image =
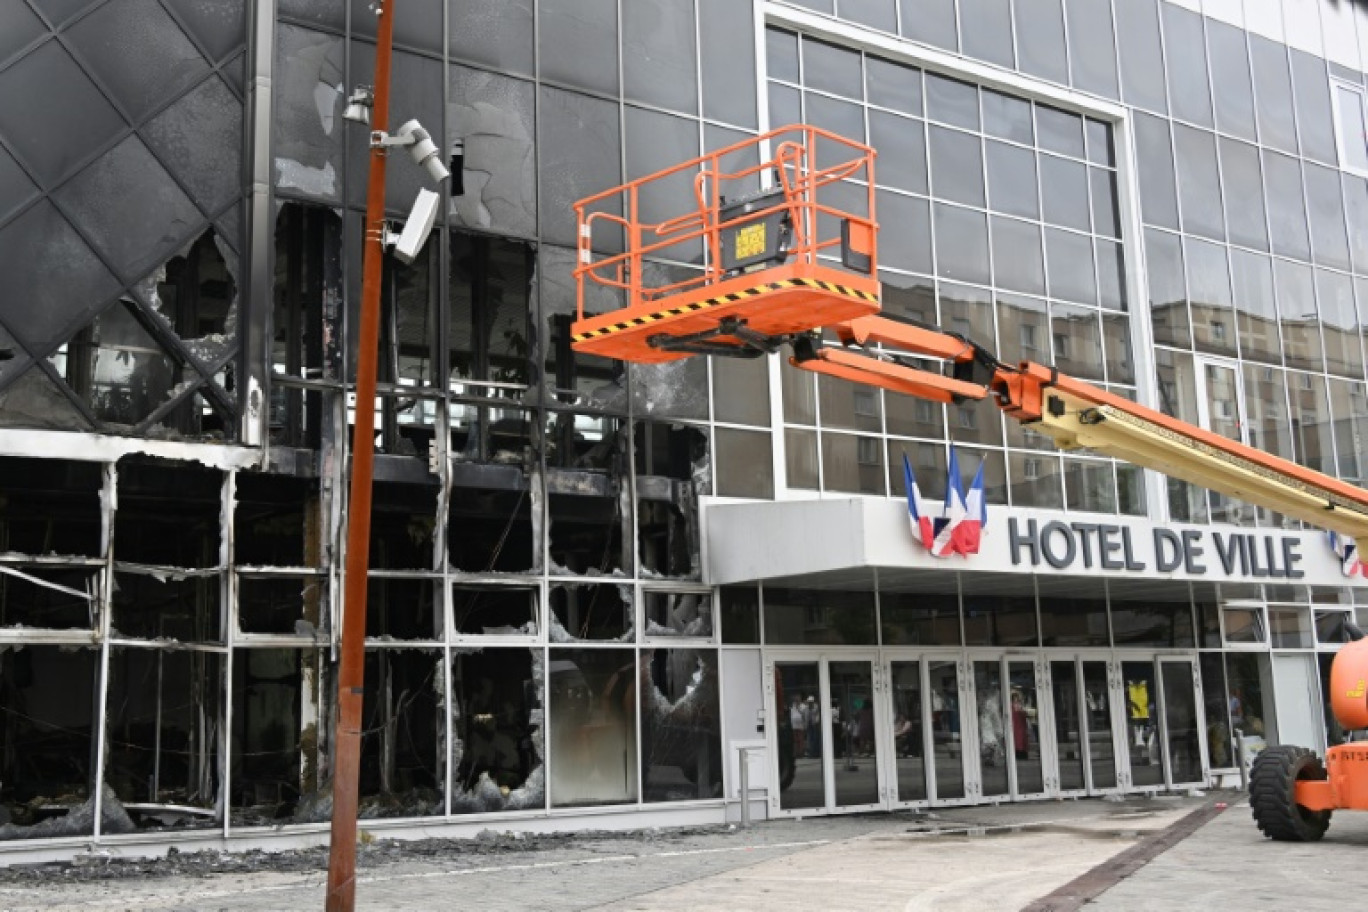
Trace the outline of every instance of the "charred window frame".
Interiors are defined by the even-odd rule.
[[[716,642],[713,591],[706,587],[669,587],[652,584],[641,584],[638,601],[644,619],[638,624],[646,641],[662,640],[668,642],[684,641],[710,643]]]

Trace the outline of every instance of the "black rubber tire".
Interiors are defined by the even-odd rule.
[[[1295,803],[1295,783],[1300,780],[1325,780],[1327,775],[1320,758],[1303,747],[1283,745],[1267,748],[1259,754],[1253,764],[1249,784],[1249,797],[1253,818],[1264,836],[1280,841],[1306,842],[1320,840],[1329,826],[1331,811],[1310,811]]]

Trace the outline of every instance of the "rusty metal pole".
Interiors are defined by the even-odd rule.
[[[354,909],[360,750],[364,676],[364,648],[374,452],[374,405],[376,390],[385,203],[386,148],[372,142],[370,154],[353,434],[351,448],[351,467],[340,661],[337,682],[337,712],[333,756],[333,801],[326,909],[330,912],[350,912]],[[395,0],[380,0],[375,5],[378,21],[372,116],[372,130],[387,132],[394,9]]]

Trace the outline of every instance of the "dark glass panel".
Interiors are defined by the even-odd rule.
[[[1293,48],[1290,53],[1291,58],[1298,133],[1302,154],[1306,157],[1333,165],[1338,162],[1328,82],[1324,59]]]
[[[719,601],[722,643],[732,645],[758,645],[760,641],[759,606],[759,592],[756,586],[737,585],[719,587]]]
[[[449,48],[452,57],[492,66],[499,69],[529,75],[534,72],[535,37],[534,20],[534,0],[472,0],[462,5],[460,14],[449,16]]]
[[[754,83],[756,70],[754,33],[755,21],[750,9],[731,0],[698,0],[699,52],[704,116],[746,128],[758,127],[758,116],[755,92],[738,90],[738,86],[750,86]]]
[[[1216,147],[1214,134],[1194,129],[1181,124],[1174,124],[1174,133],[1181,215],[1183,229],[1189,233],[1224,241],[1224,225],[1221,201],[1219,173],[1216,160]]]
[[[935,228],[938,274],[953,279],[985,284],[990,281],[986,215],[982,213],[937,203],[935,207]]]
[[[1135,118],[1135,142],[1139,175],[1142,218],[1147,223],[1175,229],[1179,226],[1173,156],[1168,121],[1139,113]]]
[[[799,50],[799,39],[796,34],[773,28],[767,28],[765,33],[766,37],[766,62],[768,78],[784,80],[795,84],[800,83]]]
[[[1249,38],[1259,138],[1262,144],[1295,154],[1297,150],[1297,138],[1291,81],[1286,46],[1251,33]]]
[[[1093,259],[1094,254],[1091,241],[1087,236],[1052,228],[1045,228],[1047,266],[1050,296],[1072,301],[1093,304],[1097,303],[1097,298]]]
[[[1010,140],[1027,145],[1034,144],[1034,129],[1031,103],[1025,100],[990,90],[985,88],[981,93],[984,132],[988,135]]]
[[[543,78],[612,95],[618,93],[618,9],[614,0],[539,0],[540,74]]]
[[[1218,141],[1222,176],[1224,184],[1225,224],[1231,243],[1267,250],[1268,244],[1262,177],[1257,147],[1222,137]]]
[[[549,87],[542,86],[538,113],[541,151],[538,199],[542,238],[550,242],[575,247],[578,241],[573,205],[576,201],[622,182],[620,167],[622,146],[619,123],[619,108],[617,104]]]
[[[859,52],[843,47],[805,38],[802,42],[803,81],[805,88],[828,92],[858,101],[863,98],[861,59]]]
[[[863,494],[884,495],[885,489],[884,451],[879,438],[873,437],[823,432],[820,438],[822,466],[822,482],[824,490]]]
[[[718,427],[715,432],[715,466],[717,481],[717,494],[721,496],[750,497],[770,500],[774,495],[772,440],[768,433],[745,431]]]
[[[1096,238],[1094,243],[1098,272],[1098,302],[1101,307],[1111,310],[1127,310],[1128,300],[1123,249],[1120,243]]]
[[[1009,0],[959,0],[960,15],[975,26],[964,31],[962,52],[967,56],[976,58],[1010,68],[1014,65],[1011,10]]]
[[[872,591],[813,590],[784,588],[766,585],[763,592],[764,633],[766,645],[876,645],[874,595]]]
[[[1013,18],[1016,31],[1019,69],[1028,74],[1062,84],[1068,84],[1068,65],[1065,41],[1062,0],[1017,0],[1013,5]]]
[[[1054,365],[1067,374],[1090,379],[1102,380],[1104,376],[1104,362],[1099,313],[1095,309],[1059,304],[1051,304],[1051,344]]]
[[[904,2],[900,8],[901,30],[903,36],[953,51],[958,51],[955,4],[954,0],[918,0],[918,2]]]
[[[932,125],[929,130],[929,145],[932,187],[934,195],[939,198],[981,207],[985,205],[985,198],[981,141],[979,136]]]
[[[1117,31],[1126,38],[1119,44],[1121,79],[1125,103],[1161,113],[1168,113],[1159,26],[1158,0],[1116,0]]]
[[[1301,166],[1297,160],[1277,154],[1264,152],[1264,177],[1266,182],[1272,249],[1275,254],[1306,260],[1310,260],[1310,247],[1303,196]]]
[[[1120,217],[1118,209],[1118,197],[1115,171],[1095,167],[1089,169],[1089,179],[1094,233],[1118,239],[1121,235]]]
[[[1039,160],[1041,185],[1045,189],[1042,195],[1044,221],[1048,224],[1058,225],[1084,231],[1090,231],[1090,209],[1087,167],[1081,163],[1042,153]]]
[[[1039,194],[1036,171],[1036,155],[1031,150],[987,139],[986,148],[989,207],[993,210],[1035,219],[1039,217]]]
[[[927,157],[925,131],[921,121],[872,109],[868,112],[870,143],[879,153],[876,169],[878,184],[925,194],[927,190]]]
[[[1356,314],[1352,279],[1346,274],[1317,268],[1315,278],[1327,371],[1361,380],[1364,372],[1364,358]],[[1351,450],[1355,441],[1368,440],[1357,434],[1347,435]],[[1339,425],[1342,432],[1345,425]]]
[[[994,279],[998,287],[1032,294],[1045,294],[1044,268],[1040,225],[994,216],[990,220],[993,255]]]
[[[929,73],[925,77],[927,116],[932,120],[969,129],[979,129],[979,112],[978,91],[975,85]]]
[[[876,202],[880,225],[880,263],[887,266],[927,274],[932,272],[931,222],[928,202],[924,199],[911,197],[886,191],[879,191]]]
[[[838,14],[841,18],[860,23],[879,30],[896,33],[897,27],[896,5],[895,0],[840,0]]]
[[[1278,320],[1273,287],[1272,262],[1268,256],[1232,248],[1230,252],[1240,349],[1242,357],[1278,364],[1282,358],[1282,349],[1278,329]]]
[[[1205,40],[1201,15],[1170,3],[1160,3],[1168,67],[1172,86],[1171,98],[1174,117],[1204,126],[1212,126],[1212,104],[1208,80]]]
[[[1043,105],[1037,104],[1035,110],[1038,144],[1043,149],[1081,159],[1085,157],[1083,126],[1082,116]]]
[[[1069,0],[1066,6],[1066,17],[1069,40],[1069,61],[1074,87],[1113,99],[1119,98],[1119,87],[1116,66],[1116,50],[1114,41],[1111,4],[1106,0]]]
[[[922,91],[922,74],[919,70],[875,57],[867,57],[865,61],[866,95],[868,103],[919,116],[923,111]]]
[[[1184,238],[1184,249],[1187,266],[1189,298],[1193,327],[1195,348],[1211,353],[1234,355],[1236,351],[1236,342],[1231,285],[1225,247],[1193,238]]]
[[[1207,19],[1207,38],[1210,55],[1216,126],[1222,131],[1252,141],[1255,137],[1255,114],[1253,88],[1245,33],[1240,29],[1214,19]]]
[[[1346,270],[1350,268],[1348,243],[1345,232],[1345,208],[1341,190],[1340,176],[1338,171],[1307,163],[1304,170],[1313,258],[1319,264]]]
[[[1145,229],[1145,243],[1152,326],[1155,342],[1186,347],[1190,345],[1191,333],[1186,298],[1185,274],[1179,236],[1151,229]]]
[[[1022,577],[1011,581],[994,579],[983,575],[965,575],[961,577],[965,640],[967,646],[1039,646],[1034,590],[1030,578]]]
[[[1274,261],[1275,286],[1282,333],[1282,345],[1286,366],[1319,371],[1324,367],[1314,292],[1313,272],[1309,266],[1278,259]]]

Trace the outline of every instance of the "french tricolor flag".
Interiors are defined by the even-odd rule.
[[[909,517],[913,533],[929,551],[932,547],[935,536],[932,518],[927,514],[916,480],[905,452],[903,458]]]
[[[981,460],[967,495],[964,500],[964,515],[953,531],[953,551],[964,556],[978,553],[983,529],[987,522],[987,515],[983,476],[985,460]],[[958,487],[959,478],[954,451],[952,446],[951,463],[952,481]]]
[[[1340,535],[1332,531],[1328,533],[1330,546],[1333,551],[1341,560],[1343,574],[1347,577],[1359,576],[1368,578],[1368,573],[1357,552],[1356,542],[1353,538]]]

